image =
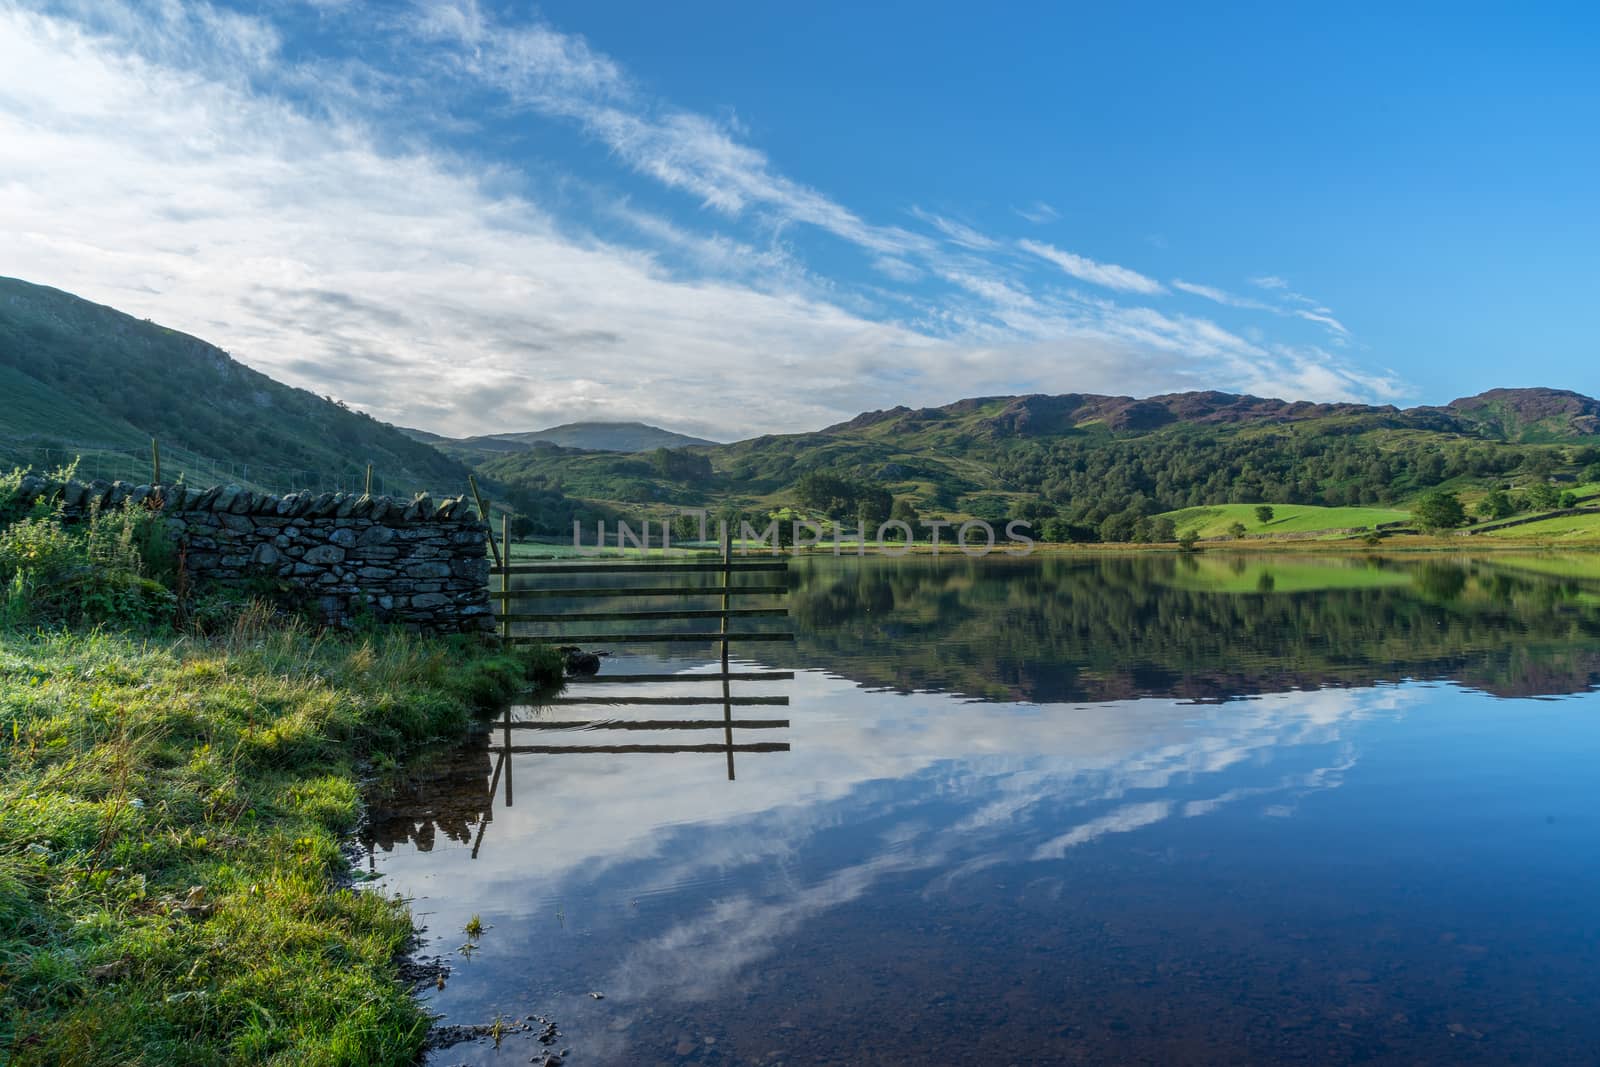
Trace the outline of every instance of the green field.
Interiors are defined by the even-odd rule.
[[[1498,530],[1488,531],[1478,536],[1502,540],[1534,540],[1538,541],[1567,540],[1600,541],[1600,514],[1581,514],[1558,517]]]
[[[1403,521],[1409,518],[1408,511],[1370,507],[1325,507],[1309,505],[1273,504],[1275,515],[1270,523],[1263,524],[1257,518],[1254,504],[1228,504],[1183,509],[1166,513],[1174,521],[1180,534],[1192,528],[1200,538],[1227,536],[1234,522],[1243,524],[1248,534],[1286,534],[1350,528],[1370,528],[1382,523]]]

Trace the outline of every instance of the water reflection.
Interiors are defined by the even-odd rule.
[[[1243,694],[1444,677],[1506,697],[1576,692],[1600,685],[1600,563],[1582,557],[1569,567],[1574,576],[1556,578],[1526,568],[1559,564],[1560,558],[1429,559],[1423,562],[1378,558],[1171,556],[1042,559],[811,561],[798,569],[790,605],[801,635],[791,662],[821,663],[868,684],[901,690],[933,689],[1004,701],[1091,701],[1153,696],[1222,700]]]
[[[1518,575],[1504,605],[1475,604],[1490,573],[1459,566],[1457,579],[1380,567],[1382,586],[1327,584],[1349,576],[1276,571],[1271,595],[1251,569],[1172,569],[1156,592],[1152,575],[1022,573],[997,581],[960,563],[944,572],[890,566],[873,582],[829,565],[801,575],[796,604],[856,602],[856,612],[803,616],[792,677],[750,684],[751,696],[787,699],[782,750],[751,753],[730,782],[725,748],[683,745],[680,722],[719,726],[702,706],[657,701],[721,689],[713,683],[572,687],[559,704],[520,708],[483,735],[393,803],[369,842],[387,887],[415,897],[435,951],[452,952],[473,913],[492,928],[430,1005],[458,1023],[545,1014],[559,1020],[571,1063],[917,1063],[972,1058],[1012,1062],[1238,1062],[1243,1061],[1580,1062],[1600,1034],[1583,1006],[1599,992],[1597,830],[1589,768],[1598,748],[1594,697],[1534,704],[1422,683],[1359,685],[1386,651],[1343,649],[1327,633],[1211,635],[1183,615],[1243,619],[1212,600],[1383,597],[1391,618],[1453,626],[1468,648],[1422,642],[1418,659],[1389,663],[1390,677],[1461,670],[1503,685],[1593,684],[1583,639],[1594,619],[1584,600],[1537,593]],[[989,667],[1031,659],[1043,647],[1069,662],[1029,678],[1031,700],[998,701]],[[1137,622],[1147,642],[1057,625],[1075,614],[1054,595],[1063,589],[1101,605],[1105,627]],[[449,1049],[436,1062],[535,1062],[545,1049],[518,1039]],[[1164,695],[1111,701],[1042,696],[1137,680]],[[1261,619],[1350,619],[1349,605],[1257,606]],[[619,661],[607,670],[716,673],[720,663],[686,659]],[[1239,679],[1250,700],[1187,701],[1198,677]],[[1528,604],[1572,604],[1565,631],[1537,619]],[[1140,666],[1093,673],[1110,648],[1128,648]],[[1503,658],[1488,635],[1494,616],[1525,658]],[[877,639],[898,625],[917,635],[897,643]],[[909,681],[958,678],[945,692]],[[1206,592],[1195,581],[1238,583]]]

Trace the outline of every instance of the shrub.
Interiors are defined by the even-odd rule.
[[[1422,529],[1434,531],[1453,529],[1462,525],[1466,519],[1465,510],[1454,492],[1439,491],[1427,495],[1417,502],[1412,511],[1413,518]]]
[[[94,508],[82,523],[68,524],[58,504],[43,513],[17,519],[0,530],[0,584],[5,590],[3,613],[6,624],[110,624],[120,626],[166,625],[171,622],[177,599],[153,576],[141,548],[159,558],[163,576],[172,564],[157,514],[137,508],[121,508],[107,513]]]
[[[1498,519],[1508,517],[1515,513],[1516,505],[1510,496],[1502,490],[1496,489],[1487,494],[1476,506],[1476,510],[1481,517],[1488,519]]]
[[[1528,500],[1533,507],[1540,510],[1550,510],[1558,506],[1560,498],[1560,491],[1553,485],[1547,482],[1537,482],[1527,488]]]

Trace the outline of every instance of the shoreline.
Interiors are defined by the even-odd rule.
[[[384,774],[524,691],[559,678],[560,660],[539,646],[509,652],[480,637],[421,637],[393,629],[335,635],[288,620],[258,620],[214,639],[176,633],[0,633],[0,675],[7,759],[0,767],[0,918],[0,1058],[19,1066],[71,1062],[315,1062],[414,1063],[432,1024],[406,978],[417,929],[407,903],[364,889],[348,854],[373,774]]]

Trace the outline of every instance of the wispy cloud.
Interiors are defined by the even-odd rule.
[[[1028,221],[1037,224],[1043,224],[1059,220],[1060,214],[1054,207],[1041,201],[1036,201],[1027,207],[1023,208],[1013,208],[1014,213]]]
[[[1379,396],[1391,384],[1315,349],[1270,341],[1197,317],[1063,288],[1063,278],[1143,300],[1169,295],[1152,277],[1033,241],[1016,242],[997,221],[917,212],[931,233],[875,223],[779,168],[734,121],[694,114],[654,97],[619,64],[583,39],[538,22],[507,23],[467,0],[423,3],[384,17],[353,5],[321,13],[333,29],[366,34],[361,55],[322,56],[274,22],[196,3],[66,2],[43,12],[0,0],[0,232],[8,272],[67,289],[210,339],[276,377],[340,397],[385,419],[454,433],[520,429],[579,417],[643,419],[714,437],[821,426],[870,408],[1007,392],[1152,391],[1215,386],[1325,399]],[[580,179],[556,161],[498,153],[496,139],[470,136],[487,111],[502,120],[572,124],[613,164],[614,180]],[[858,265],[821,274],[798,249],[806,232],[832,236]],[[1333,330],[1321,304],[1293,302],[1296,316]],[[1019,214],[1048,222],[1056,209],[1037,203]]]
[[[992,251],[1001,247],[1001,242],[989,237],[968,225],[915,207],[912,212],[916,217],[933,226],[951,242],[963,248],[975,251]]]
[[[1274,293],[1282,303],[1277,305],[1246,297],[1241,297],[1214,287],[1177,280],[1172,281],[1173,288],[1231,307],[1272,312],[1295,317],[1324,326],[1335,336],[1341,338],[1348,337],[1349,331],[1334,315],[1331,309],[1320,305],[1317,301],[1291,290],[1287,281],[1275,276],[1251,278],[1251,284]]]
[[[1112,264],[1101,263],[1057,248],[1046,243],[1023,239],[1017,245],[1025,251],[1053,263],[1066,273],[1081,280],[1115,290],[1148,294],[1157,294],[1166,291],[1160,283],[1133,270]]]
[[[1179,279],[1175,279],[1170,283],[1174,289],[1198,296],[1226,306],[1258,310],[1271,310],[1271,306],[1261,301],[1235,295],[1221,289],[1200,284],[1187,282]]]
[[[1334,317],[1329,309],[1322,307],[1317,307],[1310,309],[1303,308],[1293,309],[1289,312],[1296,317],[1325,326],[1338,335],[1345,336],[1349,333],[1346,327]]]
[[[764,152],[742,143],[727,125],[710,117],[678,109],[637,91],[612,61],[593,52],[584,40],[540,25],[517,27],[500,24],[481,11],[475,0],[434,0],[420,5],[408,28],[432,46],[429,54],[435,70],[494,87],[518,105],[552,117],[573,120],[635,171],[698,198],[704,206],[732,216],[759,209],[772,213],[776,222],[809,224],[875,253],[894,255],[931,247],[930,240],[897,227],[874,226],[823,194],[777,172]]]

